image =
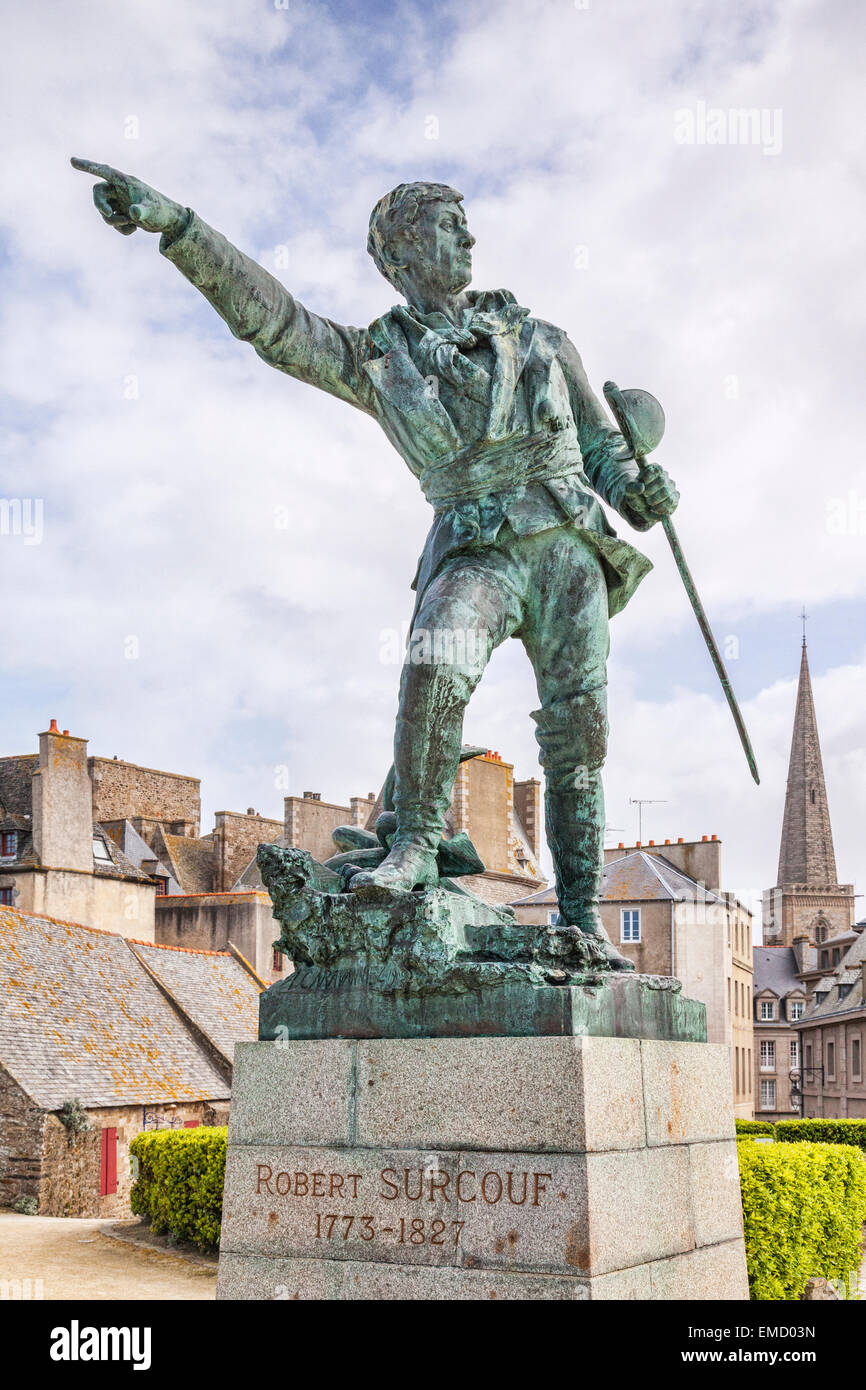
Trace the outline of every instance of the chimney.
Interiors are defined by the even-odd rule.
[[[93,872],[93,851],[92,788],[87,759],[87,740],[59,732],[56,721],[52,719],[49,730],[39,734],[39,764],[33,775],[33,837],[34,849],[44,867]]]
[[[795,958],[797,973],[803,973],[806,968],[807,960],[807,956],[810,946],[810,941],[808,935],[804,934],[800,934],[793,939],[792,944],[792,948]]]

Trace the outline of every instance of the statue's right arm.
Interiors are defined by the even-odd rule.
[[[327,391],[369,413],[374,413],[374,391],[361,363],[370,355],[371,346],[368,332],[341,325],[310,312],[292,296],[282,283],[192,212],[139,181],[108,166],[74,158],[73,166],[105,180],[94,187],[94,201],[104,220],[125,236],[139,229],[161,233],[160,250],[208,300],[238,338],[251,344],[262,359],[280,370]]]
[[[315,385],[372,414],[373,391],[361,364],[370,349],[367,332],[335,323],[309,311],[273,276],[192,212],[184,228],[173,237],[163,232],[159,250],[200,291],[222,317],[236,337],[251,344],[259,356],[269,364],[305,382]]]

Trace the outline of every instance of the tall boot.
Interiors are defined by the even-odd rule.
[[[376,886],[408,892],[417,887],[435,886],[439,880],[436,858],[461,753],[462,711],[456,716],[446,717],[441,713],[434,719],[415,719],[399,714],[395,734],[395,787],[394,796],[397,830],[388,855],[376,869],[354,875],[350,887]]]
[[[600,772],[587,773],[582,769],[584,784],[567,790],[547,786],[545,798],[545,819],[547,839],[553,860],[562,930],[589,938],[610,969],[634,970],[634,963],[619,952],[611,942],[604,927],[599,908],[599,898],[603,869],[604,800]]]
[[[603,869],[604,800],[601,775],[607,744],[606,688],[602,685],[545,706],[534,713],[541,760],[546,779],[545,818],[547,839],[553,860],[562,925],[558,928],[564,937],[577,937],[575,955],[580,957],[580,940],[589,945],[592,959],[606,969],[631,970],[634,964],[619,953],[607,937],[598,907]],[[567,940],[559,943],[567,957]]]

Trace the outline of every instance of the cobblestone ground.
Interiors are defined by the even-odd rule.
[[[0,1214],[0,1297],[19,1296],[16,1281],[31,1281],[31,1291],[39,1280],[35,1293],[46,1300],[211,1300],[215,1297],[216,1271],[101,1237],[98,1229],[106,1224],[104,1219],[67,1219],[20,1215],[3,1210]]]

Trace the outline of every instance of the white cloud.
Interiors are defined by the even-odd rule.
[[[41,548],[2,543],[5,580],[21,596],[5,622],[6,751],[24,750],[51,713],[90,736],[94,749],[202,775],[209,800],[279,813],[272,768],[288,761],[293,789],[314,785],[332,800],[370,789],[388,766],[398,671],[379,662],[379,633],[409,616],[409,583],[428,518],[415,484],[371,421],[261,365],[224,327],[142,233],[123,240],[101,226],[89,202],[88,180],[67,166],[72,152],[117,163],[190,204],[270,267],[277,245],[289,252],[280,276],[312,308],[348,322],[368,323],[393,297],[363,251],[369,207],[395,181],[419,176],[448,178],[464,191],[476,245],[476,284],[509,285],[523,303],[569,330],[597,387],[608,376],[658,392],[670,422],[660,455],[682,487],[678,527],[717,632],[759,621],[778,658],[768,688],[744,702],[764,778],[754,791],[711,673],[685,689],[677,657],[693,623],[661,534],[636,539],[658,566],[614,628],[609,820],[635,834],[629,795],[664,796],[659,835],[723,834],[732,887],[770,884],[774,878],[797,653],[794,607],[864,599],[862,416],[862,186],[853,175],[860,139],[859,4],[612,0],[582,10],[566,2],[409,6],[386,22],[348,5],[110,4],[83,5],[18,6],[6,58],[8,194],[1,217],[12,265],[5,305],[3,375],[11,403],[4,445],[4,494],[44,497],[47,535]],[[863,879],[861,825],[866,734],[863,654],[844,653],[815,681],[841,875]],[[515,644],[508,644],[471,704],[465,733],[533,772],[532,678]],[[782,153],[767,157],[759,146],[680,146],[673,139],[675,111],[699,104],[782,110]],[[828,528],[828,508],[853,496],[847,533]],[[671,693],[661,701],[641,693],[661,664]],[[122,656],[127,634],[142,639],[137,662]],[[294,509],[291,530],[273,524],[281,505]],[[733,675],[749,684],[747,654]]]

